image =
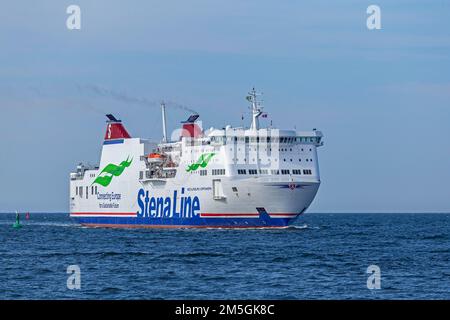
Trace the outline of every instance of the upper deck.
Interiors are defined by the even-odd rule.
[[[312,179],[319,180],[319,174],[316,148],[323,145],[323,137],[322,132],[315,129],[308,131],[286,130],[260,126],[259,118],[262,114],[262,109],[256,99],[257,93],[253,90],[247,98],[252,104],[252,123],[250,128],[226,126],[220,130],[212,127],[204,131],[197,122],[199,115],[193,115],[183,123],[179,137],[176,141],[168,141],[166,130],[165,106],[162,104],[164,137],[160,143],[153,143],[146,139],[132,138],[120,121],[110,114],[103,145],[100,165],[101,169],[110,164],[119,164],[126,159],[133,159],[134,163],[138,163],[139,176],[140,181],[156,179],[162,180],[194,175],[201,177],[214,176],[264,176],[275,175],[301,176]],[[106,174],[96,168],[84,168],[71,176],[72,180],[84,180],[86,171],[90,174],[86,178],[94,178],[98,175]]]

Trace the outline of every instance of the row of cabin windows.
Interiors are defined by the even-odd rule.
[[[259,169],[261,170],[253,169],[249,169],[248,172],[249,175],[257,175],[258,173],[261,175],[267,175],[269,174],[269,170],[267,169]],[[280,175],[280,171],[282,175],[290,175],[291,171],[288,169],[284,169],[280,170],[276,169],[271,169],[273,170],[270,170],[270,174],[274,175]],[[225,175],[226,172],[225,169],[212,169],[212,175]],[[245,169],[238,169],[237,171],[238,175],[247,175],[247,170]],[[302,170],[300,169],[293,169],[292,172],[293,175],[300,175],[302,174]],[[308,169],[303,169],[303,174],[306,175],[310,175],[312,174],[312,170]],[[200,176],[207,176],[207,170],[200,170],[199,172]]]
[[[225,175],[225,169],[212,169],[212,175]]]
[[[312,159],[306,159],[306,162],[311,162],[314,160]],[[283,159],[284,162],[287,162],[287,159]],[[293,162],[293,160],[291,157],[290,162]],[[297,160],[300,162],[301,162],[301,159]]]
[[[274,175],[280,175],[280,171],[282,175],[287,175],[291,174],[289,169],[282,169],[281,171],[276,169],[274,170],[270,170],[271,174]],[[259,170],[253,169],[249,169],[248,172],[249,175],[257,175]],[[292,172],[293,175],[300,175],[302,174],[302,170],[300,169],[293,169]],[[264,175],[265,175],[269,174],[269,170],[265,169],[260,169],[258,174]],[[239,175],[245,175],[247,174],[247,170],[245,169],[238,169],[237,171]],[[312,170],[308,169],[304,169],[303,172],[304,175],[310,175],[312,174]]]
[[[309,159],[305,159],[307,163],[308,162],[313,162],[313,159],[311,158]],[[240,159],[236,158],[231,159],[236,162],[241,160]],[[269,163],[271,160],[271,158],[266,158],[266,159]],[[285,158],[282,160],[285,162],[287,162],[287,159]],[[247,158],[244,158],[243,161],[246,162],[247,160]],[[251,160],[254,162],[257,160],[254,158]],[[300,162],[303,160],[300,158],[297,160]],[[295,160],[291,158],[290,161],[291,162],[292,162]],[[279,160],[275,158],[274,161],[276,162]],[[260,159],[258,159],[258,161],[263,161]]]
[[[251,142],[252,143],[261,143],[259,142],[268,143],[284,143],[307,142],[312,142],[319,141],[315,138],[303,137],[245,137],[235,137],[214,136],[210,138],[212,142],[238,142],[238,141],[247,143]]]
[[[291,151],[292,153],[293,149],[291,148],[279,148],[278,151],[280,152],[284,152]],[[250,148],[249,146],[248,151],[258,151],[258,148],[256,147],[253,148],[253,150],[251,146]],[[229,148],[230,151],[232,152],[234,150],[233,148]],[[267,148],[264,148],[264,151],[267,152]],[[272,148],[269,148],[269,151],[272,152]],[[301,148],[301,151],[304,152],[304,148]],[[310,153],[312,150],[312,148],[309,148]],[[241,148],[238,148],[238,151],[241,151]],[[192,154],[192,149],[191,152]],[[262,149],[261,147],[260,149]]]
[[[292,147],[291,149],[290,147],[289,150],[286,148],[280,148],[278,149],[280,153],[281,152],[293,151]],[[304,148],[301,148],[302,153],[304,150]],[[312,150],[310,147],[309,151],[311,152]],[[270,151],[272,151],[271,148]]]
[[[86,191],[85,194],[87,200],[89,195],[89,190],[91,194],[92,195],[97,195],[98,193],[98,191],[97,186],[91,186],[90,189],[87,185],[85,188]],[[83,193],[84,187],[80,186],[75,188],[76,194],[78,196],[81,198],[83,197]]]
[[[224,175],[226,174],[226,170],[224,169],[212,169],[212,175]],[[207,176],[207,170],[199,170],[199,175],[202,176]],[[238,174],[246,174],[246,171],[248,170],[242,169],[238,169]],[[258,174],[258,171],[256,170],[249,170],[249,174]],[[260,174],[268,174],[268,170],[259,170],[263,172]]]

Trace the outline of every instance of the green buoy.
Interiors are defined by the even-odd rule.
[[[19,229],[23,226],[20,223],[20,216],[18,212],[16,212],[16,220],[14,224],[12,226],[14,227],[12,228]]]

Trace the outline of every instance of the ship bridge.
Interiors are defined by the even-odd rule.
[[[235,143],[258,144],[297,144],[299,143],[312,144],[318,147],[323,145],[322,138],[323,137],[322,132],[317,130],[307,131],[284,130],[269,128],[263,128],[256,131],[242,128],[234,128],[228,126],[224,129],[217,129],[211,128],[207,136],[213,145],[223,145]]]

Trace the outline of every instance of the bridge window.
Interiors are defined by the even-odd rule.
[[[200,176],[207,176],[207,170],[200,170],[199,172]]]
[[[304,169],[303,172],[303,174],[310,175],[312,174],[312,171],[308,169]]]
[[[238,174],[241,175],[246,175],[246,169],[238,169]]]
[[[257,174],[257,170],[255,169],[249,169],[249,174],[252,175],[256,175]]]
[[[290,174],[290,170],[284,169],[281,170],[282,175],[289,175]]]
[[[280,171],[279,173],[279,170],[271,170],[271,174],[274,175],[279,175]]]

